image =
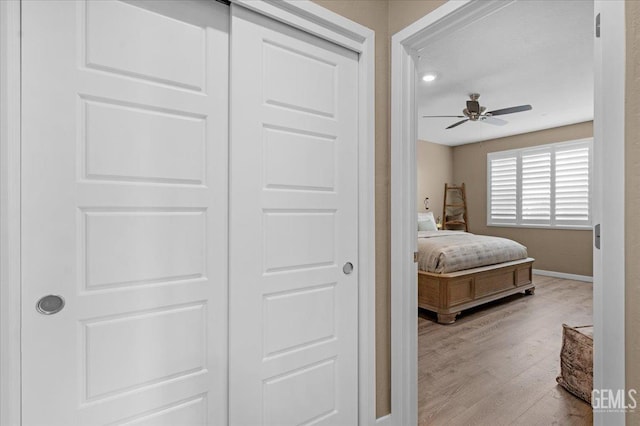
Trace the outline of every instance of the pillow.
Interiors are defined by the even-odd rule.
[[[417,213],[418,217],[418,221],[422,221],[427,220],[430,218],[433,219],[433,212],[419,212]]]
[[[418,231],[438,231],[434,217],[432,212],[423,213],[421,211],[418,215]]]
[[[432,221],[427,221],[429,220],[425,221],[419,221],[418,224],[418,231],[436,231],[438,230],[436,224]]]

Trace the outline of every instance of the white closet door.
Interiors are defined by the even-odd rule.
[[[22,103],[22,223],[23,425],[209,425],[226,423],[227,403],[227,207],[228,7],[209,1],[49,1],[22,2]],[[58,314],[44,315],[36,310],[36,302],[45,295],[61,296],[67,304]],[[53,308],[59,299],[53,298],[45,308]]]
[[[239,7],[232,6],[231,64],[230,239],[230,425],[357,425],[357,346],[358,296],[357,145],[357,54]],[[343,272],[343,265],[349,262],[355,267],[350,274]]]

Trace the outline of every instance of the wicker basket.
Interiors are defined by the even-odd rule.
[[[555,380],[568,391],[586,402],[591,403],[591,395],[593,387],[593,326],[588,326],[570,327],[563,323],[563,342],[560,356],[561,366],[561,373]]]

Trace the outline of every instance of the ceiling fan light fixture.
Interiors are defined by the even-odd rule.
[[[437,74],[432,72],[431,72],[423,75],[422,80],[426,82],[431,82],[433,81],[437,78]]]
[[[476,93],[469,94],[470,100],[466,102],[466,108],[462,109],[463,116],[455,115],[424,115],[423,118],[466,118],[447,127],[445,129],[451,129],[469,121],[476,122],[478,121],[493,125],[502,126],[509,123],[506,121],[493,116],[497,116],[510,114],[532,110],[532,106],[528,104],[504,108],[490,111],[486,111],[486,107],[480,105],[478,101],[480,94]]]

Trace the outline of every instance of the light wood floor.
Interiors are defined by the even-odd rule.
[[[588,283],[538,276],[533,276],[537,291],[532,297],[519,294],[462,313],[453,325],[440,325],[435,322],[435,315],[421,309],[418,321],[418,366],[419,422],[420,426],[455,425],[592,425],[592,411],[588,404],[576,398],[557,385],[555,379],[559,371],[559,355],[561,347],[562,324],[577,325],[592,325],[592,285]]]

